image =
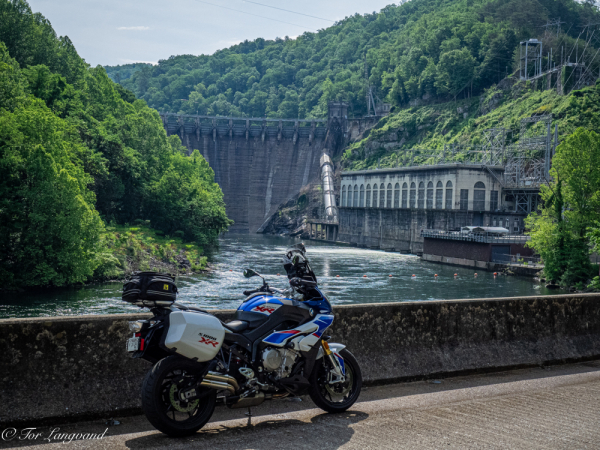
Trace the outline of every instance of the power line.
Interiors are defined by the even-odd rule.
[[[317,30],[297,24],[291,23],[268,17],[247,12],[212,3],[201,0],[196,0],[194,1],[217,7],[244,14],[265,19],[282,23],[302,28],[312,31],[317,32]]]
[[[279,10],[296,14],[321,20],[327,21],[333,23],[335,23],[335,21],[328,19],[322,18],[315,16],[302,13],[289,10],[273,6],[260,3],[254,1],[246,0],[241,0],[246,3],[250,3],[270,8]]]

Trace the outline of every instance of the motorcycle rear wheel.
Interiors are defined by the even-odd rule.
[[[179,400],[177,394],[179,390],[199,372],[200,368],[198,364],[177,356],[169,356],[155,364],[145,377],[142,387],[142,408],[149,422],[158,430],[172,437],[181,437],[194,434],[209,421],[214,411],[216,402],[216,391],[211,389],[200,394],[206,394],[199,399],[188,402]]]
[[[362,386],[362,376],[360,368],[357,361],[350,351],[344,349],[340,351],[340,355],[344,360],[346,375],[346,382],[332,385],[327,382],[327,376],[330,369],[328,360],[325,356],[317,361],[310,377],[311,386],[309,389],[309,394],[314,403],[320,408],[331,413],[337,413],[344,412],[354,404],[359,397]]]

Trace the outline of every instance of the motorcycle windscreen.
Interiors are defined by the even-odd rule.
[[[169,329],[165,341],[165,346],[170,349],[181,355],[191,359],[195,359],[200,362],[212,360],[217,354],[221,347],[224,340],[225,330],[219,320],[215,317],[208,314],[203,314],[177,311],[170,314],[169,319]]]

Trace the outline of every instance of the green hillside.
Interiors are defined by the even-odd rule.
[[[78,55],[72,42],[66,37],[57,37],[49,22],[40,14],[34,14],[24,0],[0,0],[0,276],[3,280],[2,288],[72,284],[89,280],[94,274],[104,276],[122,274],[127,262],[113,256],[115,238],[105,228],[105,224],[128,224],[141,223],[167,235],[209,246],[230,223],[226,216],[221,191],[208,164],[197,151],[188,157],[177,136],[167,137],[158,113],[121,86],[111,81],[102,67],[91,68]]]
[[[507,143],[517,142],[521,119],[542,114],[553,114],[552,126],[558,123],[560,136],[570,135],[579,127],[600,131],[600,84],[573,92],[568,95],[558,95],[555,90],[535,90],[530,86],[521,83],[513,86],[507,85],[504,89],[494,86],[479,97],[434,105],[401,109],[384,118],[361,140],[348,147],[342,158],[343,167],[347,170],[372,169],[378,167],[396,167],[412,164],[429,164],[440,159],[445,143],[448,149],[446,160],[462,161],[465,157],[465,151],[457,151],[453,157],[449,150],[452,144],[478,146],[484,144],[484,133],[486,129],[500,127],[509,130]]]
[[[146,66],[120,82],[155,109],[173,112],[263,117],[324,117],[328,100],[344,100],[350,103],[350,115],[359,116],[366,114],[365,59],[369,72],[369,79],[380,99],[389,101],[397,107],[419,99],[452,99],[479,94],[512,72],[519,40],[540,36],[548,19],[561,17],[569,34],[548,35],[544,44],[572,49],[583,25],[600,19],[600,15],[590,2],[579,3],[574,0],[412,0],[400,6],[389,5],[378,13],[351,16],[317,33],[305,33],[296,39],[246,41],[208,56],[180,55],[161,61],[155,66]],[[554,62],[560,64],[560,52],[554,52]],[[579,40],[577,44],[582,51],[586,42]],[[118,70],[118,66],[110,68],[111,72]]]
[[[134,73],[140,70],[145,67],[151,67],[151,64],[145,63],[133,63],[129,64],[114,66],[106,66],[104,67],[106,71],[109,78],[114,82],[119,83],[128,79],[132,77]]]

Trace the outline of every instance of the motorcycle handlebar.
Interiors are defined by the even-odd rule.
[[[247,290],[243,291],[243,293],[245,296],[248,296],[257,292],[260,292],[260,290]]]
[[[316,287],[318,283],[311,281],[305,280],[298,278],[295,277],[290,280],[290,285],[296,287],[302,286],[305,287]]]
[[[269,288],[263,288],[252,290],[247,290],[243,291],[243,295],[247,296],[251,295],[255,293],[262,292],[268,293],[269,292],[284,293],[284,290],[279,289],[271,287],[267,287]]]

